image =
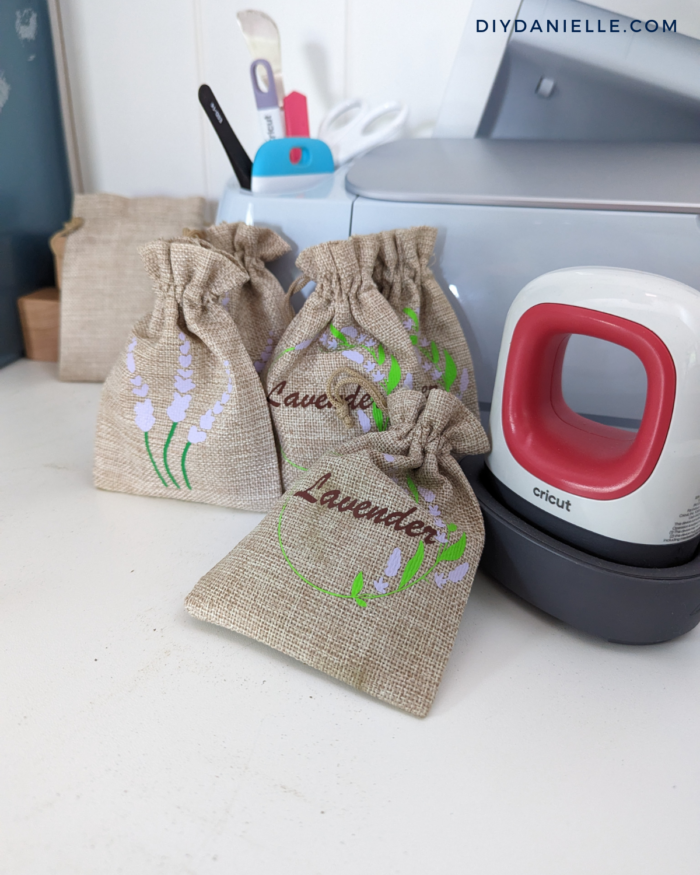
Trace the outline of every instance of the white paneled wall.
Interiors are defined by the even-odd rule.
[[[410,106],[409,132],[414,135],[429,135],[435,122],[471,5],[470,0],[348,0],[350,11],[347,22],[347,96],[359,96],[376,103],[398,98]]]
[[[232,170],[198,102],[196,89],[204,81],[210,85],[251,158],[261,142],[249,76],[250,58],[236,19],[236,12],[255,4],[230,0],[59,0],[64,32],[68,71],[74,106],[79,157],[85,191],[106,191],[127,195],[165,194],[176,195],[203,194],[216,201]],[[273,17],[281,32],[283,73],[286,91],[297,90],[307,95],[312,133],[334,102],[358,95],[374,102],[399,98],[410,106],[409,128],[412,134],[427,134],[434,122],[472,0],[266,0],[258,6]]]

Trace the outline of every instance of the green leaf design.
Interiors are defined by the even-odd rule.
[[[445,547],[438,555],[436,562],[457,561],[463,556],[466,546],[466,533],[463,533],[459,541]]]
[[[453,523],[448,523],[447,525],[447,529],[448,533],[450,533],[456,530],[457,526]]]
[[[445,361],[444,382],[445,390],[449,392],[457,376],[457,367],[452,357],[446,349],[444,352]]]
[[[418,492],[417,488],[414,482],[408,474],[406,477],[408,487],[413,497],[417,504],[420,504],[420,496]]]
[[[431,341],[430,344],[431,359],[434,365],[438,365],[440,360],[440,354],[437,346],[435,341]]]
[[[382,344],[378,342],[377,349],[377,362],[380,366],[385,362],[386,354],[384,348]]]
[[[412,344],[415,346],[418,344],[418,336],[416,335],[410,335],[410,339]]]
[[[351,590],[351,597],[355,600],[357,604],[363,607],[366,607],[367,603],[364,599],[360,598],[364,585],[363,576],[363,572],[359,572],[354,579]]]
[[[345,335],[340,331],[331,323],[329,325],[329,330],[333,336],[346,346],[351,345]]]
[[[376,403],[372,402],[372,411],[374,420],[378,431],[382,431],[386,430],[386,426],[383,413],[377,406]]]
[[[423,540],[420,540],[418,547],[414,555],[407,563],[401,578],[400,584],[397,590],[398,591],[406,587],[409,583],[418,573],[421,567],[423,561],[425,545]]]
[[[391,393],[399,383],[401,378],[401,369],[395,356],[391,353],[391,363],[389,372],[386,383],[387,394]]]
[[[417,331],[419,328],[419,318],[417,314],[412,308],[408,307],[403,310],[404,314],[408,315],[413,322]]]

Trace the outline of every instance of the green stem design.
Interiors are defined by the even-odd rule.
[[[299,572],[289,558],[283,546],[281,535],[281,528],[282,518],[288,504],[288,500],[282,507],[278,520],[278,541],[283,557],[295,575],[308,585],[320,592],[342,599],[350,599],[357,600],[356,595],[350,594],[337,593],[323,588],[314,584]],[[415,578],[403,587],[395,590],[383,593],[370,594],[362,597],[368,601],[392,595],[399,592],[403,592],[426,579],[438,565],[440,561],[439,554],[435,561],[425,573],[419,577]],[[355,579],[355,583],[362,579],[360,574]]]
[[[289,347],[278,354],[274,360],[274,362],[277,362],[281,357],[287,353],[295,351],[295,347]]]
[[[168,488],[168,483],[166,482],[158,468],[150,448],[149,440],[148,436],[148,432],[144,432],[145,443],[148,454],[154,468],[164,487]]]
[[[189,490],[192,488],[189,481],[186,470],[186,456],[189,449],[192,443],[188,441],[185,446],[182,454],[181,461],[181,468],[184,480],[186,485]]]
[[[169,468],[167,456],[169,447],[178,423],[174,421],[166,441],[163,452],[164,467],[170,479],[177,488],[180,489],[180,485],[178,484]]]
[[[280,452],[284,459],[289,465],[298,469],[302,471],[307,471],[308,469],[301,466],[293,462],[288,458],[280,446]]]
[[[283,506],[278,519],[278,540],[281,551],[285,560],[291,569],[300,579],[313,588],[320,592],[341,598],[348,599],[355,599],[351,594],[341,594],[330,591],[314,584],[302,575],[295,567],[287,555],[283,546],[281,536],[281,527],[282,517],[288,503],[287,501]]]

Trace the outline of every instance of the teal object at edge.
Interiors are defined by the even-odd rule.
[[[37,0],[28,5],[0,1],[0,368],[22,355],[23,345],[16,298],[42,287],[55,285],[52,253],[49,247],[49,237],[57,231],[70,216],[72,196],[62,122],[49,14],[46,0]]]

